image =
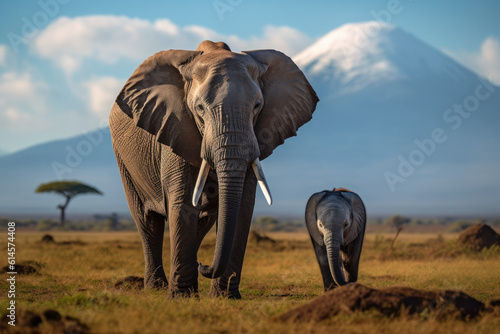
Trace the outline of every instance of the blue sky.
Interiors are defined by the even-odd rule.
[[[105,121],[113,100],[124,82],[140,62],[156,51],[172,48],[193,48],[205,38],[226,40],[234,50],[262,48],[274,48],[293,56],[330,31],[346,23],[381,20],[397,25],[431,45],[445,52],[466,66],[498,83],[500,78],[500,26],[498,19],[500,12],[500,2],[496,1],[334,1],[293,1],[279,2],[239,0],[190,1],[92,1],[60,0],[21,1],[5,0],[0,3],[0,151],[15,151],[41,142],[74,135],[96,128]]]

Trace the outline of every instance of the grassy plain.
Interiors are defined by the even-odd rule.
[[[57,244],[41,244],[42,232],[18,231],[16,242],[18,262],[33,260],[41,265],[40,274],[17,276],[17,308],[38,311],[54,309],[62,314],[78,318],[94,333],[328,333],[337,330],[344,330],[350,333],[497,333],[500,326],[500,315],[492,313],[472,322],[440,321],[433,319],[386,318],[375,312],[341,315],[320,323],[283,323],[276,320],[277,315],[312,300],[322,294],[321,277],[308,236],[304,233],[268,233],[277,243],[250,241],[246,253],[241,286],[242,300],[208,298],[209,280],[200,276],[200,298],[170,300],[166,291],[149,291],[113,288],[118,279],[131,275],[142,276],[144,264],[140,239],[136,232],[50,232]],[[392,234],[369,233],[366,237],[360,268],[359,282],[372,287],[383,287],[396,285],[430,289],[458,289],[483,302],[500,295],[500,251],[497,247],[478,254],[457,246],[457,234],[400,234],[394,252],[389,252]],[[214,237],[209,235],[199,251],[199,258],[204,264],[212,261]],[[4,313],[8,304],[6,275],[2,274],[0,285],[0,314]],[[165,239],[164,258],[168,268],[169,249],[167,235]],[[50,325],[42,325],[42,332],[51,333]],[[2,241],[2,251],[6,254],[6,242]]]

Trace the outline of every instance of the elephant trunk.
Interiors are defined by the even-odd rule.
[[[214,159],[219,185],[219,205],[215,249],[213,262],[211,266],[199,265],[199,270],[200,274],[208,278],[217,278],[221,276],[228,267],[233,245],[234,238],[239,214],[246,174],[248,169],[249,163],[243,159],[237,158],[225,150],[220,159]]]
[[[333,278],[336,284],[340,286],[347,284],[344,276],[343,269],[342,260],[340,252],[341,240],[340,238],[341,234],[337,233],[329,233],[324,237],[327,254],[330,271]]]

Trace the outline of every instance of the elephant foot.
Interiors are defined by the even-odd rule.
[[[152,277],[148,277],[150,278],[145,279],[144,284],[144,288],[147,289],[156,289],[161,290],[159,289],[164,289],[168,288],[168,282],[166,278]]]
[[[338,287],[338,285],[334,283],[331,284],[327,286],[326,284],[324,287],[324,292],[332,291],[333,290]]]
[[[229,290],[225,289],[224,290],[217,286],[213,285],[212,286],[209,295],[210,297],[214,297],[219,298],[217,297],[222,297],[230,299],[242,299],[242,297],[240,293],[238,288],[234,289],[234,288]]]
[[[241,299],[242,297],[239,291],[239,285],[240,281],[236,278],[236,274],[232,274],[227,280],[225,277],[212,280],[212,282],[209,295],[212,297],[222,297],[230,299]]]
[[[238,290],[234,292],[230,292],[227,296],[228,299],[234,299],[238,300],[243,298],[242,297],[239,291],[240,290]]]
[[[175,282],[172,278],[170,287],[171,297],[172,299],[183,298],[189,298],[193,297],[198,298],[198,282],[196,281],[192,282],[180,281],[182,282],[176,281]]]
[[[171,290],[171,294],[170,298],[173,299],[188,298],[192,298],[199,299],[199,295],[197,289],[193,288],[186,290]]]
[[[144,285],[145,289],[163,289],[168,288],[169,284],[163,269],[164,268],[160,266],[155,270],[147,270],[145,273],[144,281]]]

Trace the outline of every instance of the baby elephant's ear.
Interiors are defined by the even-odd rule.
[[[200,150],[201,146],[201,136],[191,114],[185,103],[185,76],[194,60],[201,52],[195,51],[169,50],[156,53],[141,64],[130,77],[117,97],[116,102],[122,111],[135,121],[136,125],[155,136],[157,141],[168,146],[178,155],[188,162],[196,166],[201,166]]]
[[[319,100],[315,92],[302,72],[290,58],[281,52],[273,50],[242,51],[262,65],[263,73],[260,78],[262,92],[264,96],[264,104],[255,126],[255,133],[257,137],[261,154],[259,158],[262,160],[271,154],[276,147],[284,143],[285,139],[295,135],[298,128],[310,120]]]
[[[362,241],[364,234],[366,222],[366,210],[363,202],[359,196],[355,193],[350,191],[342,191],[341,194],[350,204],[352,209],[352,223],[349,232],[345,237],[344,243],[349,244],[353,241],[360,236]]]
[[[323,246],[324,242],[323,236],[320,232],[317,225],[317,207],[318,203],[322,200],[326,193],[327,192],[320,192],[312,195],[309,199],[306,206],[305,218],[306,222],[306,226],[311,237],[319,246]]]

